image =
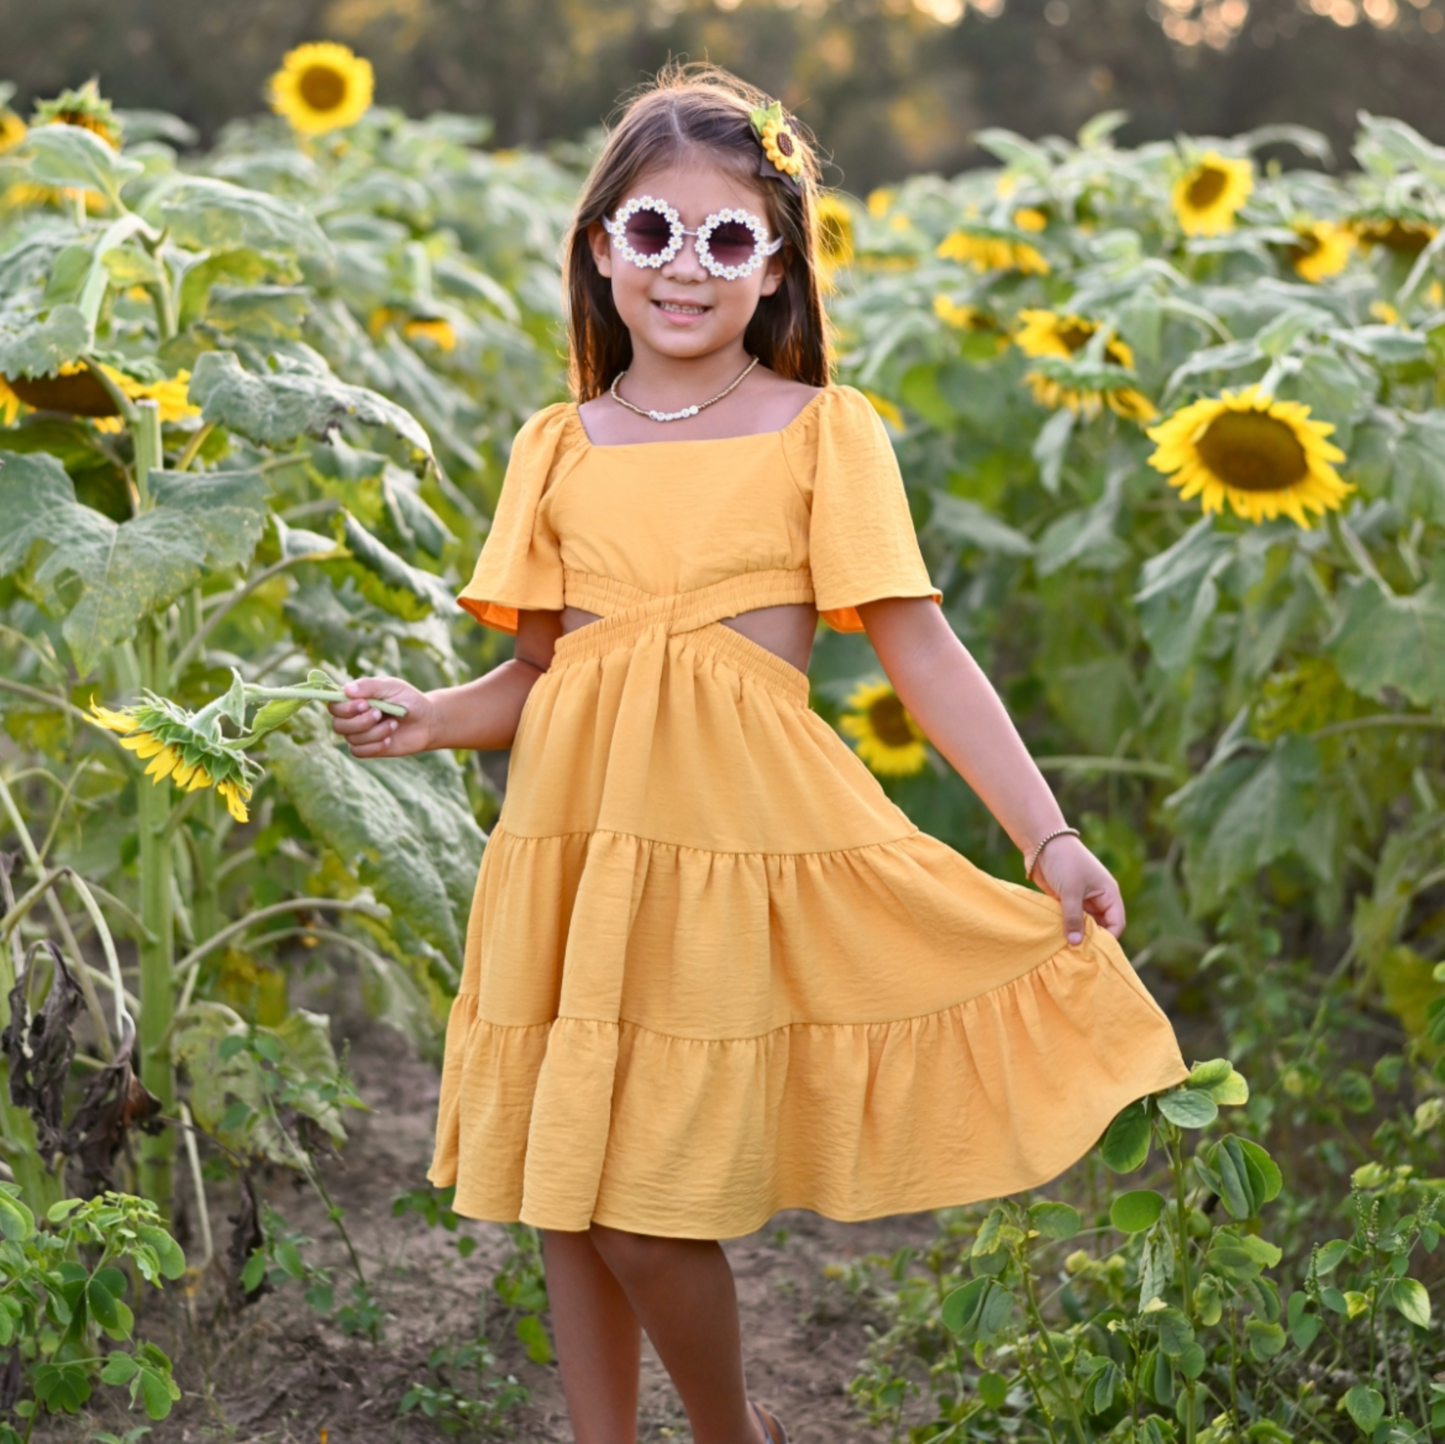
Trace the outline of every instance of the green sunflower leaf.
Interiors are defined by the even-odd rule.
[[[77,501],[73,483],[58,462],[45,454],[0,456],[0,576],[22,573],[25,587],[48,612],[64,619],[62,630],[82,677],[91,672],[111,647],[134,636],[139,623],[189,589],[209,568],[245,565],[259,539],[266,512],[266,481],[257,471],[199,475],[156,472],[150,478],[154,507],[120,524]]]

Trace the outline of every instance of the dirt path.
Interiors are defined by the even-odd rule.
[[[154,1427],[146,1444],[415,1444],[443,1437],[437,1423],[396,1411],[412,1381],[427,1379],[427,1356],[440,1345],[473,1339],[481,1306],[502,1374],[511,1373],[530,1391],[530,1401],[509,1415],[515,1438],[533,1444],[571,1441],[557,1367],[533,1365],[511,1333],[489,1281],[512,1246],[500,1226],[469,1225],[479,1244],[470,1258],[460,1259],[449,1234],[413,1214],[392,1218],[393,1199],[425,1185],[438,1074],[390,1030],[358,1017],[337,1017],[335,1034],[351,1040],[351,1067],[359,1092],[373,1111],[348,1114],[349,1144],[327,1175],[387,1319],[381,1347],[345,1335],[312,1312],[293,1283],[233,1316],[225,1311],[218,1278],[210,1277],[186,1307],[179,1299],[144,1311],[145,1331],[172,1356],[185,1397],[168,1421]],[[796,1444],[882,1440],[856,1417],[843,1388],[867,1345],[863,1322],[822,1267],[829,1261],[925,1241],[932,1232],[927,1214],[842,1226],[800,1211],[778,1214],[763,1231],[726,1244],[737,1277],[750,1390],[783,1417]],[[288,1224],[317,1240],[306,1255],[334,1272],[339,1301],[346,1289],[345,1253],[314,1196],[279,1169],[263,1181],[266,1198]],[[685,1441],[691,1437],[675,1394],[653,1352],[645,1347],[639,1439]],[[219,1185],[210,1205],[217,1250],[223,1255],[235,1201],[229,1185]],[[107,1406],[95,1422],[122,1437],[144,1419]],[[36,1436],[72,1444],[91,1437],[71,1422]],[[340,1015],[344,1002],[334,993],[307,1002]]]

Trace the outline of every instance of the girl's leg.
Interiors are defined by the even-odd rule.
[[[641,1325],[618,1281],[598,1253],[590,1233],[541,1230],[546,1280],[565,1396],[577,1444],[636,1444]]]
[[[642,1323],[682,1400],[697,1444],[759,1444],[763,1437],[757,1421],[747,1405],[734,1280],[724,1252],[717,1242],[647,1236],[625,1232],[594,1223],[590,1229],[596,1250],[623,1290],[635,1316]]]

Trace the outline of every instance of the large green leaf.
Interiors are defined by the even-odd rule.
[[[1021,557],[1033,555],[1035,545],[1028,537],[976,502],[947,493],[937,492],[932,495],[930,526],[952,541],[988,553]]]
[[[434,611],[444,616],[455,614],[458,609],[452,590],[439,576],[410,565],[388,548],[347,511],[339,513],[338,538],[350,554],[350,560],[326,563],[328,571],[353,575],[363,595],[374,604],[407,620],[418,620]]]
[[[53,457],[10,455],[0,462],[0,577],[29,568],[27,584],[47,611],[65,618],[62,630],[81,676],[91,672],[109,647],[134,636],[138,623],[195,584],[207,567],[241,565],[248,561],[261,533],[267,508],[264,478],[257,472],[192,474],[153,473],[150,483],[156,506],[121,524],[78,502],[70,477]]]
[[[1233,558],[1234,540],[1216,531],[1208,516],[1197,523],[1171,548],[1146,562],[1141,570],[1141,587],[1135,597],[1142,629],[1159,665],[1170,673],[1182,672],[1192,660],[1201,637],[1218,604],[1218,577]]]
[[[1350,687],[1364,695],[1377,696],[1388,688],[1396,689],[1418,705],[1424,706],[1445,701],[1445,566],[1441,566],[1428,584],[1407,597],[1389,595],[1372,580],[1357,581],[1347,593],[1340,620],[1328,643],[1341,676]]]
[[[142,163],[124,157],[98,136],[83,127],[64,124],[52,124],[33,128],[27,137],[26,148],[31,158],[31,172],[38,181],[49,185],[84,188],[99,192],[118,205],[120,190],[126,181],[143,173]]]
[[[199,250],[219,251],[243,247],[264,251],[280,251],[302,256],[331,257],[331,244],[310,214],[302,206],[216,179],[190,176],[170,191],[160,205],[161,218],[176,243]]]
[[[466,925],[485,838],[472,816],[459,767],[449,753],[360,762],[316,730],[309,740],[299,741],[277,732],[267,739],[267,760],[309,830],[328,845],[379,898],[455,964],[460,962]]]
[[[91,331],[85,315],[76,304],[63,304],[44,313],[19,308],[0,312],[0,377],[40,377],[54,374],[64,365],[74,362],[91,345]]]
[[[1263,867],[1292,851],[1319,873],[1325,867],[1333,845],[1333,814],[1315,798],[1315,786],[1320,776],[1320,757],[1316,745],[1304,737],[1286,736],[1267,753],[1239,753],[1211,765],[1170,800],[1177,806],[1180,829],[1188,843],[1187,870],[1195,891],[1196,907],[1213,906],[1234,884],[1254,878]]]
[[[433,450],[425,431],[409,413],[372,390],[346,384],[324,370],[285,369],[262,374],[247,372],[233,352],[207,352],[198,359],[190,384],[190,400],[202,407],[204,420],[222,425],[258,444],[276,446],[305,435],[323,441],[349,417],[366,424],[386,428],[409,443],[417,454],[430,459]]]

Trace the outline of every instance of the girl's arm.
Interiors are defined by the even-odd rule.
[[[992,685],[951,629],[940,607],[930,599],[887,599],[857,608],[873,645],[901,701],[934,746],[974,790],[1027,859],[1045,836],[1066,824],[1059,805],[1031,757]],[[1081,942],[1085,911],[1117,938],[1124,930],[1125,914],[1119,887],[1107,870],[1078,839],[1066,835],[1052,840],[1040,855],[1033,878],[1062,904],[1069,943]]]
[[[511,745],[529,690],[550,665],[555,644],[562,633],[561,612],[522,611],[519,618],[515,656],[474,681],[455,687],[423,692],[401,679],[383,676],[362,678],[345,686],[349,701],[330,704],[334,730],[348,741],[352,755],[359,758],[394,757],[435,749],[501,749]],[[387,718],[369,704],[372,698],[401,702],[408,710],[404,719]]]

